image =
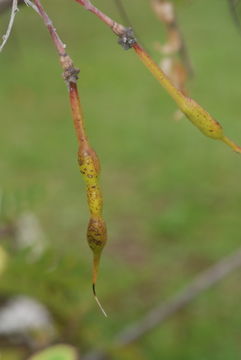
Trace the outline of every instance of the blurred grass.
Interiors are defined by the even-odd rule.
[[[66,90],[49,36],[40,19],[29,9],[22,10],[17,16],[13,34],[0,58],[1,79],[0,92],[1,124],[0,153],[0,188],[9,196],[19,194],[22,207],[35,211],[42,223],[50,244],[50,249],[36,264],[27,263],[25,253],[13,253],[7,271],[0,281],[1,294],[27,293],[46,303],[55,314],[63,339],[78,346],[81,352],[111,344],[115,333],[154,305],[176,292],[197,273],[238,247],[240,242],[241,174],[240,158],[221,143],[204,138],[185,118],[177,123],[171,118],[176,107],[131,51],[123,52],[108,29],[74,2],[70,4],[63,0],[50,1],[43,1],[76,64],[80,69],[80,94],[86,117],[86,126],[91,143],[101,158],[102,168],[102,186],[105,198],[105,211],[109,232],[109,243],[104,253],[98,287],[99,295],[109,314],[108,322],[104,320],[96,307],[91,295],[91,255],[85,240],[85,230],[88,217],[84,187],[76,162],[76,142],[71,119]],[[240,75],[241,39],[232,22],[225,0],[181,1],[178,10],[179,19],[195,69],[195,77],[189,85],[190,93],[222,123],[228,136],[241,143]],[[138,344],[138,350],[145,359],[185,359],[206,360],[239,359],[241,354],[240,275],[235,274],[204,295],[187,309],[153,332]],[[125,4],[135,28],[145,46],[158,62],[159,56],[153,49],[153,41],[165,39],[163,29],[149,8],[148,1],[126,0]],[[94,2],[118,19],[113,1]],[[2,34],[9,16],[5,13],[1,26]]]

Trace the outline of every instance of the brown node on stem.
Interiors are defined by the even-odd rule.
[[[63,76],[64,80],[68,83],[72,82],[76,83],[78,79],[78,76],[79,72],[81,71],[73,66],[70,67],[66,69],[65,70],[63,74]]]
[[[63,76],[64,80],[68,83],[72,82],[76,83],[78,79],[78,75],[80,71],[78,68],[75,68],[73,63],[70,57],[67,53],[60,55],[60,61],[62,66],[64,70]]]
[[[122,47],[124,50],[128,50],[133,47],[133,45],[137,43],[137,41],[136,39],[132,28],[126,28],[123,34],[119,36],[118,42]]]

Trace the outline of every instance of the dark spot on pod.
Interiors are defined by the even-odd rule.
[[[88,241],[91,248],[91,244],[94,244],[98,246],[102,246],[102,244],[103,244],[101,240],[98,240],[94,237],[90,235],[89,237],[88,235]]]
[[[106,228],[104,220],[100,217],[96,217],[90,219],[87,232],[87,237],[89,245],[93,251],[97,250],[100,251],[104,246],[106,242],[107,238]]]

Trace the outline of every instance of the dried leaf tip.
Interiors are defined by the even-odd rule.
[[[93,288],[93,292],[95,300],[97,303],[104,316],[107,318],[108,317],[107,314],[101,304],[96,294],[95,284],[93,282],[92,286]]]

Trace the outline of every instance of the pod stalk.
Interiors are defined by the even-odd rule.
[[[231,140],[228,137],[224,136],[222,140],[225,144],[232,148],[236,153],[241,153],[241,147],[237,145]]]
[[[93,293],[95,300],[104,316],[107,318],[108,316],[100,302],[96,294],[95,283],[92,284]]]

